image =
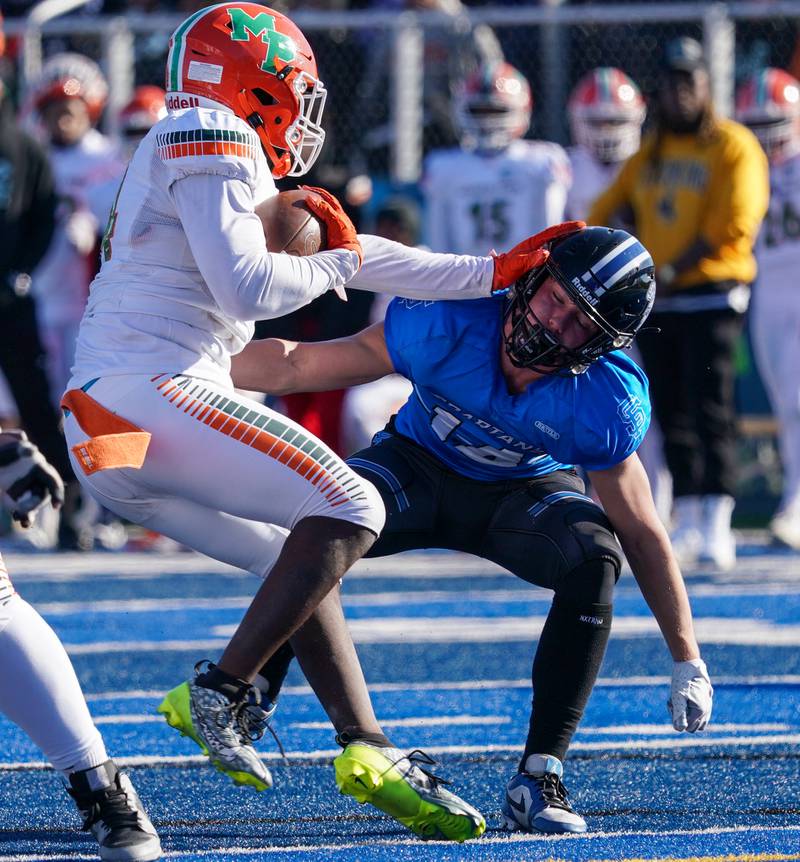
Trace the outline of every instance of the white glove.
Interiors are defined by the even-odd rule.
[[[64,492],[63,483],[58,473],[45,459],[34,444],[29,441],[22,430],[0,432],[0,489],[12,500],[12,516],[25,527],[32,525],[37,510],[50,498],[56,508],[63,502]]]
[[[712,709],[713,690],[704,660],[698,659],[674,663],[671,687],[671,695],[667,703],[674,729],[680,732],[687,731],[691,733],[704,730],[710,720]]]

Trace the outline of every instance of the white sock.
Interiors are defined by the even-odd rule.
[[[53,630],[27,601],[16,595],[0,607],[0,711],[25,731],[56,769],[66,773],[98,766],[108,759],[104,743],[92,720],[73,668],[64,648]]]

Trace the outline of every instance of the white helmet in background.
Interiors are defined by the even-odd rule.
[[[777,68],[767,67],[757,72],[744,82],[737,93],[736,104],[736,119],[750,128],[759,140],[770,161],[780,161],[800,151],[800,81],[785,71]]]
[[[633,155],[639,148],[646,107],[639,88],[624,72],[614,67],[600,67],[590,71],[581,79],[573,90],[568,103],[568,113],[573,141],[589,150],[598,160],[606,164],[621,162]]]
[[[108,99],[108,84],[99,66],[92,59],[77,53],[63,52],[51,56],[43,65],[39,74],[33,82],[30,91],[30,97],[34,110],[39,111],[50,102],[65,99],[76,98],[85,102],[92,124],[97,123]]]
[[[514,140],[525,135],[530,125],[533,100],[528,80],[516,69],[505,61],[484,66],[466,78],[456,92],[454,101],[455,121],[465,147],[483,150],[503,150]]]

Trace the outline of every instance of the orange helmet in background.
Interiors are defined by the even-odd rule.
[[[93,124],[98,121],[108,99],[108,85],[100,67],[88,57],[77,53],[63,52],[51,56],[43,65],[31,88],[31,98],[34,109],[38,111],[45,105],[52,101],[68,98],[79,98],[87,105],[90,118]]]
[[[462,142],[467,148],[490,149],[505,149],[512,141],[525,135],[530,125],[533,103],[530,86],[526,78],[510,63],[498,62],[484,65],[467,77],[456,90],[454,96],[454,118],[462,138]]]
[[[165,116],[167,112],[165,103],[166,93],[162,88],[154,85],[141,85],[135,89],[131,100],[121,109],[118,119],[118,126],[121,134],[127,136],[143,136],[157,122]]]
[[[764,67],[746,80],[737,93],[736,104],[736,119],[750,128],[758,138],[770,160],[779,160],[800,151],[800,82],[786,71],[771,67]]]
[[[616,163],[626,160],[639,149],[642,127],[646,112],[645,103],[637,84],[621,70],[615,67],[597,67],[583,76],[571,93],[567,109],[574,143],[584,147],[603,163]]]
[[[178,27],[171,38],[166,70],[166,92],[192,94],[224,104],[255,130],[270,162],[273,177],[301,176],[311,169],[321,150],[326,135],[320,124],[327,93],[318,76],[314,55],[302,32],[284,15],[265,6],[248,2],[231,2],[200,9]]]

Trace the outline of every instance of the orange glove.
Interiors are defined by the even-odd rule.
[[[305,191],[314,192],[321,200],[311,196],[305,200],[306,206],[319,218],[325,223],[327,230],[327,249],[344,248],[355,252],[359,257],[359,267],[363,261],[363,253],[361,245],[357,237],[357,231],[336,197],[326,190],[318,187],[300,186]]]
[[[552,226],[524,240],[509,251],[501,254],[491,253],[494,260],[494,274],[492,286],[492,293],[502,292],[510,287],[527,272],[544,264],[550,255],[548,245],[586,227],[584,221],[570,221]]]

